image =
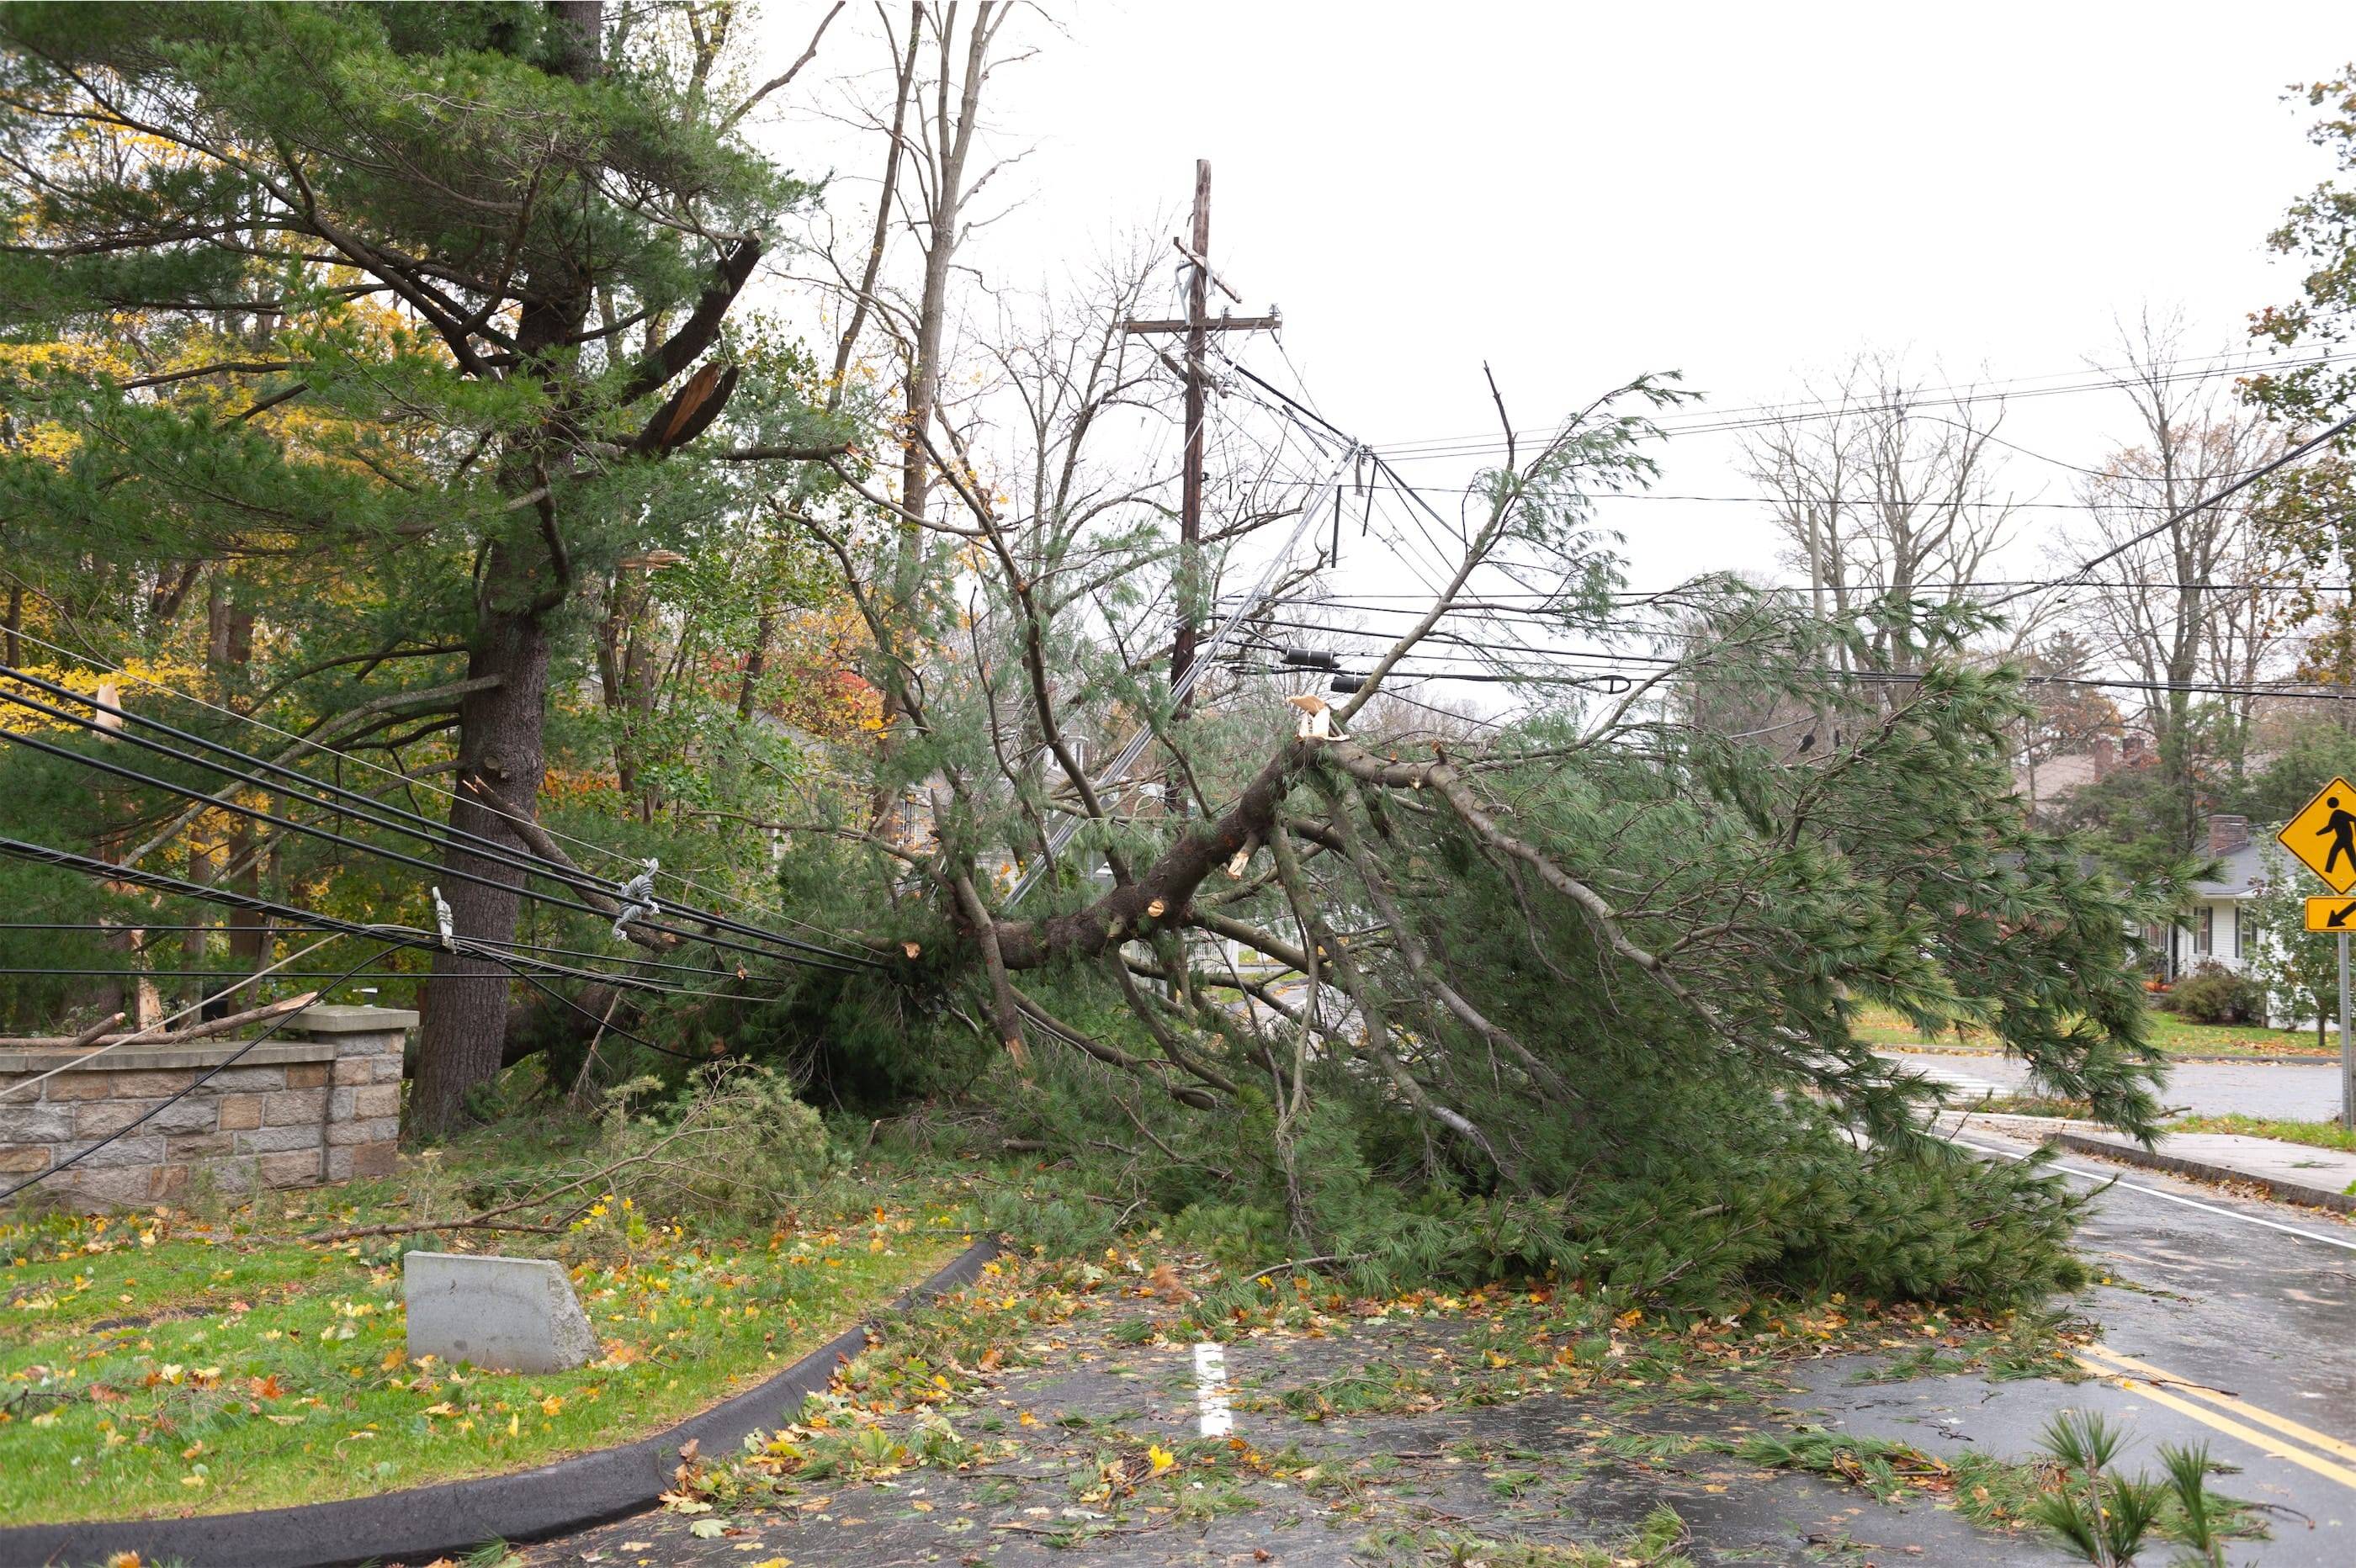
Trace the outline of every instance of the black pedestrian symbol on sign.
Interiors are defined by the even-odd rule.
[[[2316,830],[2317,837],[2329,836],[2332,842],[2321,872],[2327,879],[2330,877],[2334,867],[2343,854],[2347,856],[2351,871],[2356,871],[2356,815],[2341,808],[2340,798],[2336,795],[2328,798],[2325,804],[2331,810],[2323,827]]]

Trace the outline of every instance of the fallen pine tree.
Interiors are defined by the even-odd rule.
[[[786,892],[809,918],[888,936],[905,958],[888,981],[814,978],[744,1017],[737,1039],[789,1056],[819,1102],[895,1114],[930,1094],[990,1107],[978,1127],[1013,1148],[1063,1157],[1080,1186],[1269,1257],[1328,1260],[1377,1277],[1556,1270],[1716,1306],[1764,1283],[2013,1300],[2068,1281],[2069,1200],[2032,1171],[1978,1164],[1918,1130],[1930,1089],[1878,1059],[1851,1026],[1861,1005],[1891,1007],[1926,1030],[1984,1024],[2049,1086],[2129,1129],[2148,1130],[2157,1109],[2130,930],[2144,912],[2066,840],[2036,828],[2011,793],[2008,737],[2025,707],[2019,677],[1968,656],[1984,619],[1959,606],[1886,601],[1868,625],[1824,621],[1790,598],[1710,578],[1683,591],[1681,621],[1631,690],[1544,686],[1516,718],[1432,734],[1376,704],[1396,669],[1452,621],[1483,572],[1555,583],[1543,609],[1562,635],[1626,645],[1614,560],[1587,518],[1590,496],[1646,479],[1646,421],[1617,405],[1675,395],[1641,381],[1573,420],[1535,457],[1486,476],[1462,528],[1452,578],[1349,696],[1312,726],[1273,681],[1243,677],[1183,716],[1066,576],[1105,577],[1108,551],[959,483],[958,581],[986,603],[958,646],[931,625],[893,626],[894,602],[840,552],[880,645],[929,648],[870,794],[929,791],[932,833],[897,837],[852,818],[787,857]],[[1157,810],[1135,784],[1090,776],[1070,736],[1150,725],[1183,810]],[[1730,682],[1784,742],[1721,721],[1711,695]],[[1906,659],[1901,674],[1865,663],[1869,635]],[[1046,826],[1058,810],[1084,818],[1066,845]],[[1019,907],[1017,864],[1044,870]]]

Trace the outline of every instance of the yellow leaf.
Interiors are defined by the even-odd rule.
[[[1174,1455],[1157,1444],[1148,1446],[1147,1455],[1151,1467],[1151,1474],[1158,1476],[1173,1467],[1176,1462]]]

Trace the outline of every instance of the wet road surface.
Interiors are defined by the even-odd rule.
[[[2161,1096],[2163,1104],[2199,1115],[2242,1115],[2273,1119],[2329,1120],[2340,1115],[2340,1074],[2336,1062],[2315,1065],[2228,1062],[2174,1062]],[[1997,1053],[1911,1053],[1892,1051],[1877,1053],[1951,1086],[1953,1104],[1965,1104],[1980,1093],[2007,1094],[2021,1092],[2028,1081],[2026,1063]]]
[[[1212,1349],[1143,1338],[1144,1320],[1170,1312],[1152,1298],[1105,1296],[1040,1340],[1040,1365],[1005,1372],[948,1417],[969,1442],[1004,1447],[986,1463],[803,1485],[793,1498],[756,1507],[721,1495],[704,1514],[657,1511],[523,1552],[532,1568],[598,1564],[1008,1564],[1423,1565],[1494,1554],[1496,1543],[1593,1547],[1623,1563],[1672,1538],[1695,1564],[1924,1563],[1994,1568],[2073,1561],[2031,1530],[1982,1531],[1930,1494],[1886,1506],[1856,1487],[1694,1446],[1809,1425],[1900,1441],[1950,1462],[1974,1453],[2029,1460],[2045,1421],[2063,1408],[2104,1412],[2131,1434],[2126,1467],[2157,1468],[2157,1444],[2203,1442],[2232,1471],[2215,1488],[2262,1509],[2273,1539],[2235,1542],[2228,1560],[2274,1568],[2343,1568],[2356,1562],[2356,1231],[2338,1217],[2241,1198],[2195,1184],[2070,1158],[2073,1185],[2096,1189],[2081,1243],[2102,1282],[2074,1306],[2100,1329],[2068,1376],[1994,1381],[1977,1371],[1887,1380],[1890,1353],[1834,1355],[1675,1390],[1603,1380],[1572,1392],[1522,1385],[1494,1398],[1480,1384],[1495,1343],[1466,1318],[1413,1313],[1258,1332]],[[1988,1157],[2018,1157],[2028,1147],[1976,1132],[1966,1136]],[[1173,1456],[1171,1477],[1150,1472],[1153,1451]]]
[[[2069,1157],[2059,1162],[2077,1187],[2101,1190],[2080,1233],[2081,1251],[2106,1283],[2088,1294],[2081,1307],[2102,1330],[2084,1364],[2112,1376],[2073,1386],[2040,1381],[1974,1386],[1882,1384],[1872,1403],[1846,1403],[1843,1423],[1857,1431],[1904,1429],[1927,1452],[1950,1452],[1965,1442],[2023,1452],[2050,1412],[2065,1407],[2104,1410],[2140,1440],[2136,1453],[2154,1469],[2157,1444],[2207,1442],[2214,1457],[2240,1467],[2217,1488],[2270,1510],[2275,1540],[2236,1547],[2232,1561],[2339,1568],[2356,1563],[2356,1229],[2337,1214],[2241,1197],[2201,1184]],[[1965,1140],[1999,1157],[2019,1157],[2029,1146],[1975,1131]]]

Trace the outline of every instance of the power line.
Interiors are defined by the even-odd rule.
[[[236,815],[438,876],[512,893],[518,897],[604,917],[605,912],[584,901],[435,862],[363,841],[258,807],[215,796],[193,785],[182,784],[8,730],[0,730],[0,739],[73,763],[165,791]],[[644,919],[637,923],[766,958],[788,962],[815,962],[714,935],[700,934]],[[0,699],[25,703],[29,700],[0,689]],[[125,733],[117,738],[152,746],[158,744]],[[796,946],[821,952],[811,944],[795,943]],[[175,752],[185,760],[202,762]]]
[[[2260,359],[2169,371],[2145,380],[2099,379],[2056,387],[2031,387],[2026,383],[2076,372],[1995,382],[1983,389],[1958,391],[1954,383],[1936,389],[1956,396],[1869,401],[1822,399],[1734,407],[1684,416],[1666,416],[1655,422],[1665,435],[1712,433],[1847,414],[1906,413],[1931,408],[1962,408],[1990,400],[2008,401],[2122,389],[2139,385],[2207,379],[2261,368],[2300,369],[2339,362],[2326,354],[2304,358],[2279,360]],[[1425,461],[1453,456],[1475,455],[1504,450],[1504,437],[1486,433],[1376,443],[1380,450],[1403,461]],[[2004,442],[2028,455],[2087,473],[2099,473]],[[2098,373],[2136,369],[2136,366],[2098,368]],[[1526,439],[1530,432],[1515,432],[1515,440]]]
[[[128,1124],[53,1165],[49,1168],[0,1192],[0,1202],[75,1166],[184,1099],[271,1038],[305,1009],[294,1009],[274,1019],[256,1037],[243,1043],[183,1089],[160,1101]],[[704,1060],[648,1040],[607,1019],[600,1019],[521,968],[507,965],[519,978],[609,1030],[659,1053],[694,1062]],[[410,943],[397,941],[370,955],[350,969],[339,973],[323,992],[359,976],[367,967]],[[16,841],[0,839],[0,852]]]
[[[284,966],[342,939],[342,933],[333,933],[277,963],[234,979],[234,983],[159,1020],[154,1025],[134,1028],[122,1039],[99,1048],[89,1055],[68,1065],[73,1068],[167,1029],[169,1026],[274,973],[284,974]],[[62,1065],[8,1086],[0,1096],[35,1086],[70,1069]]]
[[[455,802],[463,797],[429,781],[350,755],[259,719],[211,702],[83,651],[70,648],[20,628],[13,634],[20,639],[229,718],[356,766]],[[626,854],[564,831],[536,824],[555,839],[636,868],[637,863]],[[747,901],[727,891],[711,889],[675,870],[659,873],[685,889],[712,895],[743,910]],[[830,940],[844,940],[837,934],[778,911],[778,917]],[[492,814],[511,820],[524,820],[498,807],[477,802]]]
[[[2010,588],[2020,586],[2109,590],[2140,590],[2343,593],[2356,592],[2356,582],[2320,582],[2226,581],[2098,580],[1977,579],[1968,582],[1924,585],[1945,592]],[[1420,609],[1402,609],[1365,602],[1388,599],[1424,603],[1437,596],[1430,592],[1350,590],[1346,598],[1323,599],[1291,598],[1285,602],[1298,607],[1330,608],[1376,613],[1421,613]],[[1538,605],[1576,596],[1558,590],[1487,591],[1460,603],[1465,609],[1546,617],[1544,609],[1502,603],[1508,600],[1528,600]],[[1671,587],[1615,590],[1604,597],[1615,603],[1637,603],[1663,599],[1707,586],[1710,579],[1703,576]],[[1763,594],[1806,594],[1819,591],[1808,583],[1754,583],[1741,585]]]
[[[1246,619],[1248,607],[1232,613],[1197,651],[1195,659],[1170,688],[1170,700],[1175,709]],[[1013,908],[1045,872],[1050,862],[1080,829],[1082,818],[1069,815],[1047,832],[1046,854],[1023,872],[1005,900],[1005,907]],[[1279,574],[1315,520],[1318,511],[1314,500],[1303,506],[1300,522],[1264,570],[1250,599],[1254,605],[1267,599]],[[1120,781],[1153,739],[1154,728],[1145,723],[1135,733],[1098,781],[1096,788],[1108,788]],[[1342,469],[1349,461],[1346,453],[1319,493],[1331,495],[1338,509]]]
[[[128,918],[114,922],[0,922],[0,931],[14,930],[122,934],[155,933],[234,934],[236,929],[216,922],[200,923],[167,923]],[[477,941],[508,950],[577,957],[641,968],[653,968],[721,978],[740,977],[734,970],[517,941],[497,942],[477,937]],[[324,929],[313,923],[276,921],[269,930],[284,934]],[[175,972],[143,970],[133,972],[159,976],[175,974],[181,977],[233,971],[194,970]],[[426,972],[398,972],[389,977],[430,978]],[[29,969],[21,973],[48,972]]]
[[[0,1191],[0,1202],[78,1164],[182,1100],[274,1035],[301,1012],[298,1008],[273,1020],[254,1040],[245,1042],[180,1091],[166,1098],[122,1127],[58,1162],[49,1168]],[[396,942],[362,960],[347,973],[348,978],[402,945]]]
[[[449,951],[503,965],[524,964],[539,972],[650,992],[678,995],[735,997],[740,994],[666,985],[634,975],[619,975],[519,959],[485,942],[455,935],[446,939],[413,927],[349,921],[259,897],[11,837],[0,837],[0,856],[81,873],[104,881],[117,881],[274,917],[288,916],[309,923],[307,928],[372,937],[399,935],[399,944],[427,951]],[[804,967],[839,968],[805,959]]]
[[[0,966],[0,975],[25,976],[45,976],[152,980],[234,978],[240,971],[215,969],[136,969],[88,967],[27,966]],[[433,977],[429,970],[398,971],[372,971],[350,977],[424,982]],[[284,979],[312,979],[331,977],[329,971],[273,971],[271,977]]]
[[[1597,649],[1541,648],[1525,645],[1507,645],[1516,652],[1551,661],[1549,668],[1515,667],[1493,656],[1409,652],[1395,672],[1404,679],[1540,684],[1582,684],[1603,677],[1593,674],[1564,675],[1564,665],[1645,666],[1685,678],[1709,680],[1773,680],[1800,676],[1821,676],[1834,682],[1920,681],[1920,674],[1863,670],[1837,671],[1813,668],[1772,668],[1762,665],[1748,670],[1712,665],[1712,655],[1686,658]],[[2302,682],[2241,683],[2148,681],[2126,678],[2023,675],[2024,685],[2328,700],[2356,700],[2356,692]],[[1369,629],[1310,625],[1305,629],[1383,642],[1394,641],[1389,634]],[[1446,667],[1408,669],[1406,666],[1486,661],[1505,667],[1499,672],[1471,673]],[[1253,667],[1249,674],[1301,674],[1305,666]]]
[[[1965,509],[2006,511],[2051,510],[2101,513],[2168,510],[2166,503],[1947,499],[1920,502],[1922,508],[1933,512]],[[1794,504],[1792,497],[1771,496],[1708,495],[1633,490],[1601,492],[1582,497],[1590,503],[1651,501],[1786,506]],[[1424,485],[1419,489],[1448,495],[1487,495],[1486,487]],[[1837,503],[1846,509],[1861,512],[1874,511],[1879,504],[1872,497],[1857,497]],[[2124,478],[2147,479],[2146,475],[2120,475]]]
[[[17,668],[0,664],[0,675],[89,708],[124,725],[138,724],[217,752],[252,769],[340,798],[327,801],[300,796],[308,804],[356,817],[448,850],[534,872],[563,884],[616,898],[623,892],[621,886],[562,863],[379,801],[364,794],[283,765],[146,715],[135,713]],[[257,785],[261,781],[206,758],[198,757],[27,699],[0,688],[0,698],[91,731],[134,743]],[[830,957],[854,958],[689,906],[673,906],[710,925],[794,947],[829,952]]]
[[[365,842],[342,834],[53,744],[15,731],[0,729],[0,739],[221,810],[428,872],[603,917],[608,912],[578,899],[540,891]],[[0,687],[0,699],[258,787],[273,788],[236,768],[127,731],[118,731]],[[768,958],[787,955],[707,933],[695,933],[643,916],[635,923],[654,930]],[[548,875],[578,887],[584,879],[566,876],[551,862],[535,863],[462,848],[461,853],[530,874]],[[872,966],[873,961],[826,949],[795,938],[767,933],[765,938],[784,947]],[[431,835],[393,823],[365,819],[369,827],[389,827],[438,843]],[[359,814],[311,797],[300,796],[304,803],[351,816]],[[38,680],[1,666],[0,676]],[[91,702],[109,712],[121,711]],[[291,793],[279,786],[273,793]]]
[[[1817,677],[1829,685],[1915,683],[1933,677],[1923,673],[1791,667],[1712,667],[1704,660],[1678,660],[1659,656],[1568,651],[1557,656],[1564,661],[1645,666],[1675,679],[1715,684],[1765,683],[1797,684],[1803,677]],[[2096,677],[2025,675],[2019,678],[2025,687],[2062,687],[2329,701],[2356,700],[2356,690],[2322,687],[2316,683],[2233,684],[2208,682],[2178,683]],[[1417,671],[1409,678],[1482,681],[1514,678],[1487,674]],[[1579,684],[1595,676],[1570,677],[1551,671],[1520,671],[1531,684]]]
[[[2311,439],[2237,478],[2230,484],[2174,512],[2158,523],[2084,561],[2070,575],[2052,583],[2020,589],[1991,602],[1990,608],[1997,607],[2046,587],[2080,581],[2103,565],[2186,518],[2222,500],[2356,429],[2356,415],[2351,415]]]

